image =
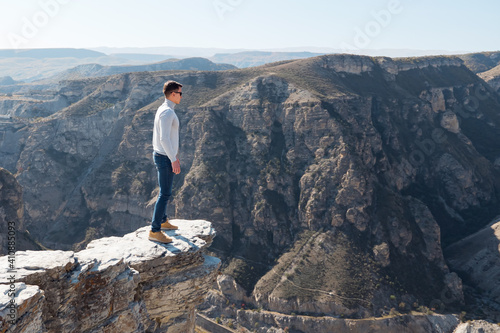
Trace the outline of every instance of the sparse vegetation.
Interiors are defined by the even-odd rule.
[[[389,311],[389,316],[398,316],[402,314],[395,309],[396,308],[391,308],[390,313]]]
[[[426,306],[420,306],[416,309],[420,312],[428,315],[434,314],[434,312]]]
[[[339,232],[335,234],[327,233],[317,233],[304,244],[298,256],[289,259],[285,275],[291,282],[278,284],[275,294],[286,299],[294,297],[299,297],[307,299],[324,298],[332,299],[349,307],[354,307],[358,304],[367,305],[370,291],[375,284],[372,276],[376,269],[352,242],[349,242],[346,236]],[[300,260],[302,253],[309,253],[305,262],[307,266],[300,266]]]
[[[255,284],[262,275],[264,270],[268,266],[256,266],[252,269],[253,265],[241,259],[237,258],[233,258],[225,268],[223,269],[223,273],[232,276],[238,284],[239,284],[246,290],[252,290]]]
[[[406,309],[406,303],[402,302],[400,302],[398,306],[399,310],[401,311],[405,311]]]

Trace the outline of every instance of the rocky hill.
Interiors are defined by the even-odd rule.
[[[479,73],[487,71],[499,65],[500,65],[500,52],[499,51],[495,52],[485,52],[465,54],[457,56],[463,60],[465,65],[475,73]]]
[[[14,80],[9,76],[3,76],[5,77],[0,77],[0,86],[9,85],[14,85],[18,83],[19,82]]]
[[[461,55],[459,57],[464,60],[464,64],[475,73],[489,84],[495,91],[500,92],[500,52],[482,52],[480,53],[476,53]]]
[[[359,318],[389,314],[391,307],[405,313],[421,307],[460,312],[466,301],[461,278],[449,268],[441,249],[483,228],[499,213],[500,107],[498,94],[454,56],[398,59],[344,55],[330,55],[245,69],[214,72],[142,72],[71,81],[59,91],[68,99],[68,106],[44,118],[28,121],[15,133],[20,143],[11,156],[19,156],[13,171],[24,189],[26,229],[44,245],[53,249],[80,250],[93,238],[130,233],[150,220],[157,179],[151,157],[151,129],[155,110],[162,102],[161,87],[168,78],[183,83],[183,100],[176,110],[181,121],[181,175],[175,178],[171,216],[193,219],[206,218],[213,221],[219,235],[210,249],[224,260],[224,273],[233,277],[253,306],[285,314],[327,315]]]
[[[500,65],[496,66],[491,69],[490,70],[479,73],[478,76],[480,76],[486,82],[498,93],[500,93]]]
[[[483,308],[493,308],[496,312],[496,320],[500,320],[500,278],[500,222],[498,217],[490,224],[476,233],[465,238],[453,244],[445,249],[445,254],[451,268],[459,273],[468,286],[472,286],[479,290],[481,295],[475,301],[475,305],[481,312]]]

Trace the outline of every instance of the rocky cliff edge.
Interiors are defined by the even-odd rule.
[[[0,256],[0,332],[178,332],[194,332],[194,307],[201,303],[209,287],[214,281],[220,266],[220,259],[203,254],[203,250],[211,244],[216,234],[210,222],[199,220],[174,220],[180,230],[166,232],[175,241],[165,245],[147,240],[149,226],[143,227],[122,237],[111,237],[94,240],[83,251],[18,251],[14,257]],[[12,308],[13,301],[17,309]]]

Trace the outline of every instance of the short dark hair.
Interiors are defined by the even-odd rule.
[[[168,97],[172,92],[177,91],[181,86],[182,88],[182,84],[172,80],[168,80],[164,85],[163,90],[165,97]]]

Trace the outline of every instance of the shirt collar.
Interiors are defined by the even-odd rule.
[[[165,97],[165,102],[166,102],[168,107],[172,109],[175,109],[175,105],[176,105],[173,101],[169,100],[166,98]]]

